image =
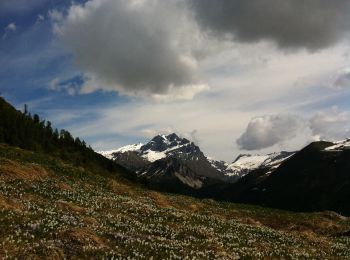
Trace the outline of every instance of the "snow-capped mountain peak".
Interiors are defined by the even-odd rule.
[[[151,141],[144,145],[140,148],[142,154],[143,153],[149,153],[146,151],[161,152],[165,152],[170,150],[174,150],[182,146],[187,145],[192,143],[188,140],[184,138],[180,138],[179,136],[174,133],[173,134],[165,135],[158,135],[154,137]]]
[[[192,142],[184,138],[179,137],[177,134],[173,133],[168,135],[158,135],[152,138],[149,142],[145,144],[139,143],[140,144],[127,145],[115,150],[105,151],[98,152],[109,159],[114,159],[117,155],[125,153],[132,152],[137,154],[149,162],[153,162],[171,155],[176,155],[179,157],[183,158],[187,157],[187,159],[194,158],[198,158],[202,154],[199,148]]]

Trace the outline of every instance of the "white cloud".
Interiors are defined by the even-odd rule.
[[[295,115],[287,114],[276,114],[268,115],[252,118],[244,132],[236,141],[242,150],[260,150],[266,148],[279,146],[284,147],[293,147],[293,145],[298,148],[295,144],[298,138],[299,143],[299,147],[313,140],[320,140],[335,141],[344,139],[349,137],[350,121],[350,113],[347,111],[341,111],[337,107],[317,112],[309,119]]]
[[[294,115],[286,114],[277,114],[273,115],[267,115],[253,118],[249,123],[244,133],[237,139],[237,143],[241,149],[246,150],[258,150],[276,145],[276,144],[284,142],[294,138],[298,136],[306,128],[306,124],[304,119]]]
[[[66,17],[60,17],[61,14],[54,11],[49,12],[51,19],[55,21],[55,30],[65,45],[73,54],[77,64],[91,81],[82,88],[81,93],[89,93],[98,89],[119,91],[121,94],[149,96],[155,95],[155,99],[163,100],[174,99],[191,99],[195,94],[204,91],[207,87],[200,83],[197,75],[198,67],[198,61],[197,56],[204,44],[204,38],[186,11],[185,4],[179,1],[157,1],[92,0],[83,5],[72,4]]]
[[[39,14],[37,15],[36,24],[43,22],[45,20],[45,16],[41,14]]]
[[[162,134],[167,135],[176,132],[176,130],[170,127],[166,127],[168,128],[154,129],[150,129],[148,128],[140,130],[140,133],[144,136],[148,138],[152,138],[157,135],[159,134],[164,135]]]
[[[63,80],[59,78],[55,78],[51,80],[50,80],[47,85],[47,89],[54,91],[61,91],[65,92],[70,95],[73,96],[80,92],[80,85],[73,81],[68,79],[64,80]]]
[[[55,78],[51,80],[48,84],[48,89],[53,90],[59,90],[59,84],[60,80],[59,78]]]
[[[16,31],[17,27],[15,23],[11,23],[4,29],[8,31],[14,31],[12,32]]]
[[[58,9],[53,9],[48,11],[48,15],[49,17],[53,22],[60,23],[62,22],[64,17],[62,12],[57,10]]]
[[[14,33],[17,29],[17,25],[13,22],[9,24],[5,27],[4,31],[5,29],[5,32],[2,37],[2,39],[6,39],[10,33]]]
[[[310,127],[315,138],[315,139],[328,140],[334,141],[344,139],[349,137],[350,119],[350,113],[347,111],[342,111],[335,106],[328,110],[322,111],[317,112],[310,120]]]
[[[169,89],[166,94],[153,94],[152,97],[155,101],[165,102],[183,100],[191,100],[198,94],[202,92],[206,91],[210,89],[208,85],[203,84],[200,84],[196,85],[192,85],[177,87],[177,88],[172,85],[169,88]]]

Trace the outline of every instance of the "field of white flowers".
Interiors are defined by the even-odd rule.
[[[86,169],[75,167],[53,158],[1,145],[0,150],[0,258],[8,259],[19,258],[88,258],[129,259],[228,259],[251,258],[345,258],[350,258],[350,219],[330,212],[318,213],[295,213],[207,200],[200,200],[185,196],[165,194],[147,190],[117,177],[107,177],[102,173],[93,173]]]

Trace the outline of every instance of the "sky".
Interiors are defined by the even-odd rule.
[[[91,0],[87,1],[49,0],[0,0],[0,95],[21,110],[26,103],[30,112],[51,121],[56,127],[67,129],[75,136],[81,137],[96,150],[108,150],[132,143],[145,142],[157,134],[166,134],[174,132],[195,142],[204,153],[212,157],[230,162],[241,153],[261,154],[284,150],[294,151],[315,140],[340,140],[350,137],[350,1],[346,0],[215,0]]]

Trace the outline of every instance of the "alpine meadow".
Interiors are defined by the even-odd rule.
[[[350,0],[85,0],[0,0],[0,259],[350,259]]]

